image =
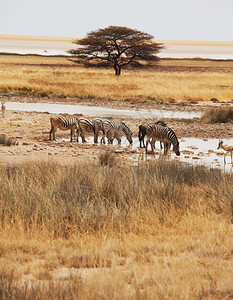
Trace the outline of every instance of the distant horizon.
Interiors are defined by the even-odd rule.
[[[82,38],[84,37],[76,37],[58,36],[28,35],[8,34],[0,34],[0,40],[26,40],[43,41],[47,41],[51,39],[55,42],[57,41],[59,42],[64,41],[71,42],[76,39]],[[177,40],[169,39],[171,40],[165,39],[154,39],[159,43],[164,43],[173,45],[177,44],[178,45],[183,45],[187,44],[192,45],[211,45],[215,46],[218,44],[227,46],[227,45],[231,46],[233,45],[233,41],[211,40]]]

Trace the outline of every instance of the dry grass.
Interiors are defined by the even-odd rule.
[[[233,77],[233,61],[191,60],[176,60],[162,59],[158,67],[149,71],[143,70],[124,70],[122,76],[116,77],[111,69],[86,69],[73,64],[64,57],[16,56],[18,55],[1,55],[1,74],[0,92],[7,94],[17,94],[64,97],[75,97],[87,99],[95,99],[132,101],[135,102],[150,101],[154,102],[158,101],[185,100],[209,100],[214,97],[222,101],[227,101],[232,100],[233,89],[232,85]]]
[[[104,166],[101,161],[80,161],[76,164],[63,166],[53,162],[40,162],[33,164],[25,164],[8,167],[1,167],[0,174],[0,291],[1,299],[158,299],[214,299],[231,298],[233,293],[232,285],[233,275],[233,233],[232,174],[223,174],[219,171],[179,164],[163,160],[155,162],[143,163],[138,166],[123,166],[116,164]]]
[[[205,112],[202,117],[202,119],[204,122],[213,123],[225,123],[229,122],[233,123],[233,109],[231,108],[221,108],[217,109],[210,109]]]

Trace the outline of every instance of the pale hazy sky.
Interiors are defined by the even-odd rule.
[[[106,27],[110,25],[125,26],[143,31],[152,35],[157,39],[164,40],[197,40],[220,41],[233,41],[233,0],[123,0],[112,1],[108,0],[39,0],[0,0],[0,34],[47,36],[84,37],[87,32]]]

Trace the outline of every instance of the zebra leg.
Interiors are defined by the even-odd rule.
[[[143,148],[145,148],[144,135],[142,138]],[[140,146],[140,148],[141,148],[141,147]]]
[[[166,155],[168,151],[168,142],[165,141],[164,144],[164,155]],[[160,143],[161,143],[161,142],[160,141]]]
[[[105,133],[103,133],[101,140],[101,144],[105,144]]]
[[[117,139],[118,143],[119,146],[121,143],[121,138],[119,134],[116,134],[115,137]]]
[[[50,140],[54,140],[56,140],[55,135],[56,130],[57,132],[57,125],[54,124],[52,120],[50,120],[51,124],[50,136]],[[53,138],[53,139],[51,137],[52,134]]]
[[[107,133],[102,125],[102,129],[101,129],[103,133],[101,140],[101,144],[105,144],[105,137],[107,136],[108,132]]]
[[[72,142],[73,134],[73,128],[71,128],[70,133],[71,131],[71,135],[70,142]]]
[[[156,140],[154,140],[153,145],[150,146],[154,149],[157,148],[155,146]]]
[[[50,138],[51,142],[53,140],[57,140],[55,138],[55,132],[56,130],[53,126],[50,131]],[[53,135],[53,139],[51,137],[51,135]]]
[[[142,143],[141,139],[140,128],[138,134],[139,144],[140,142],[139,148],[141,148],[141,143]]]
[[[145,145],[145,140],[144,142],[145,138],[145,133],[142,133],[141,138],[143,144],[143,148],[147,147]]]
[[[51,136],[52,136],[53,129],[51,128],[49,136],[49,140],[51,141],[52,140]]]
[[[111,132],[109,131],[107,131],[106,136],[108,140],[109,145],[110,144],[113,144],[113,141],[115,136],[113,137]]]
[[[100,133],[96,130],[95,132],[94,130],[94,143],[98,143],[98,133]]]
[[[82,139],[82,143],[86,143],[88,141],[85,140],[85,136],[83,132],[82,131],[81,129],[80,135]]]
[[[148,149],[149,140],[147,137],[146,145],[145,149],[146,147],[146,155],[148,152],[147,148]]]
[[[144,137],[143,133],[140,131],[142,131],[142,127],[140,124],[139,128],[138,137],[140,144],[139,148],[142,148],[142,143],[144,148],[145,148]]]
[[[79,133],[79,128],[77,126],[76,132],[77,138],[77,142],[79,142],[79,138],[78,140],[79,136],[80,132]]]
[[[150,141],[151,146],[152,154],[154,154],[154,147],[153,147],[155,143],[155,140],[152,138]]]

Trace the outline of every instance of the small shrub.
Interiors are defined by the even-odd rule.
[[[8,138],[6,134],[0,134],[0,144],[1,144],[5,146],[18,145],[18,141],[14,138]]]
[[[0,134],[0,144],[5,145],[7,140],[7,135],[5,134]]]
[[[222,123],[233,122],[233,109],[231,108],[220,108],[216,109],[210,109],[205,112],[202,117],[202,120],[208,123]]]
[[[102,152],[99,154],[99,159],[100,165],[105,166],[107,166],[112,167],[115,163],[115,155],[111,150],[107,150]]]
[[[214,103],[219,103],[220,101],[216,98],[211,98],[210,101]]]

